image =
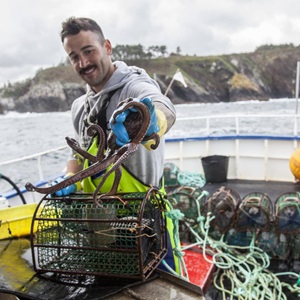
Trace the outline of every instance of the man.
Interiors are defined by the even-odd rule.
[[[139,99],[150,98],[151,102],[147,101],[150,111],[154,111],[154,115],[151,119],[152,123],[160,123],[151,125],[158,128],[161,139],[159,146],[156,150],[149,150],[149,147],[139,147],[138,151],[122,165],[125,171],[132,176],[132,180],[139,182],[139,190],[144,192],[143,186],[147,188],[151,185],[160,187],[163,173],[164,157],[164,145],[163,134],[169,130],[175,121],[175,110],[171,102],[167,97],[163,96],[157,83],[147,75],[145,71],[136,67],[129,67],[123,62],[111,62],[112,47],[110,41],[104,37],[102,30],[96,22],[90,19],[72,17],[62,23],[61,39],[64,47],[69,57],[74,70],[87,84],[87,94],[75,100],[72,106],[72,118],[75,131],[75,138],[83,149],[88,149],[91,142],[86,132],[87,126],[102,118],[109,120],[119,102],[130,97]],[[83,168],[83,161],[73,156],[69,161],[67,167],[67,173],[74,174]],[[117,191],[128,192],[128,175],[122,177]],[[124,134],[116,128],[114,133],[122,145],[129,141],[124,140]],[[84,182],[83,189],[87,191],[91,190],[96,183],[90,182]],[[70,190],[74,191],[74,187],[69,187],[62,191],[64,195]],[[105,100],[109,101],[105,110],[102,106]],[[104,185],[100,192],[107,192]],[[108,133],[111,128],[106,128]]]
[[[71,17],[62,23],[61,39],[64,48],[68,55],[74,70],[87,84],[87,93],[75,100],[71,107],[73,125],[75,130],[75,138],[82,148],[93,154],[97,153],[97,140],[87,135],[87,127],[94,123],[98,123],[109,134],[110,129],[114,132],[118,146],[122,146],[130,141],[124,126],[113,125],[108,122],[120,101],[129,98],[137,98],[147,106],[150,112],[151,120],[147,134],[158,133],[161,138],[159,145],[155,150],[150,150],[151,140],[142,146],[128,159],[122,165],[122,177],[118,186],[118,192],[146,192],[151,185],[163,189],[162,182],[164,163],[164,140],[163,136],[172,126],[176,120],[175,110],[170,100],[162,94],[158,85],[144,70],[136,67],[129,67],[122,61],[111,62],[112,48],[110,41],[104,37],[102,30],[96,22],[87,18],[77,18]],[[59,196],[65,196],[82,188],[86,192],[93,192],[103,173],[88,179],[83,180],[83,188],[79,182],[55,193]],[[67,177],[89,166],[89,162],[80,158],[75,152],[67,164]],[[112,183],[108,179],[99,191],[104,194],[110,190]],[[125,120],[132,111],[127,111],[120,116]],[[173,262],[173,269],[174,265],[171,245],[169,248]]]

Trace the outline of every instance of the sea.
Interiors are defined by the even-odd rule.
[[[73,130],[70,111],[66,112],[32,113],[23,113],[9,112],[0,116],[0,136],[1,140],[0,155],[0,172],[2,179],[0,177],[0,195],[12,189],[11,184],[4,180],[3,176],[8,178],[21,188],[28,182],[36,183],[42,178],[46,180],[56,174],[61,174],[65,167],[70,151],[64,137],[73,137]],[[230,103],[207,103],[175,105],[178,120],[166,136],[172,138],[203,135],[207,133],[207,125],[204,120],[196,119],[203,117],[211,117],[210,134],[234,133],[235,127],[235,122],[218,119],[222,116],[234,121],[233,116],[245,115],[249,116],[240,122],[240,133],[260,133],[266,131],[284,135],[293,134],[293,118],[282,118],[288,115],[298,115],[298,99],[284,98],[286,99],[273,99],[266,101],[253,100]],[[58,148],[66,146],[63,150],[45,155],[39,160],[32,158],[22,161],[8,164],[4,162],[12,161],[38,153]],[[274,122],[265,117],[266,114],[277,115]]]

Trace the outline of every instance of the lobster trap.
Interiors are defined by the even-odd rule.
[[[185,216],[188,220],[191,220],[196,221],[196,220],[198,216],[197,205],[196,201],[201,196],[203,192],[202,189],[195,187],[197,188],[186,186],[181,186],[172,192],[168,194],[168,198],[172,199],[173,203],[174,201],[173,207],[179,209]],[[203,203],[205,199],[204,196],[202,201]]]
[[[266,194],[258,192],[254,192],[248,194],[244,196],[240,205],[237,211],[236,220],[236,230],[254,230],[258,229],[263,230],[269,230],[270,226],[271,217],[273,213],[272,203],[270,199]]]
[[[231,227],[233,227],[236,215],[236,210],[239,205],[241,201],[240,195],[234,190],[226,187],[222,185],[218,190],[213,193],[207,200],[201,209],[201,214],[206,217],[209,211],[215,218],[211,221],[211,231],[217,231],[223,233],[227,232]]]
[[[292,192],[290,193],[285,193],[278,197],[275,202],[275,225],[278,232],[285,233],[300,233],[300,194],[297,192]]]
[[[167,191],[171,191],[179,186],[179,183],[177,178],[179,171],[179,169],[175,164],[168,162],[164,164],[164,184]]]
[[[197,226],[198,222],[197,221],[198,216],[199,218],[199,214],[198,207],[200,210],[200,207],[205,200],[205,194],[203,190],[197,187],[182,186],[167,194],[168,198],[173,205],[173,208],[178,209],[184,214],[184,220],[179,220],[179,233],[181,242],[195,242],[195,238],[191,231],[186,225],[187,222],[192,227]]]
[[[67,197],[61,197],[45,196],[39,204],[33,217],[32,228],[37,227],[35,235],[31,233],[31,241],[34,270],[39,273],[49,272],[71,274],[80,274],[145,280],[159,264],[167,252],[166,231],[166,221],[163,213],[165,209],[163,197],[156,189],[152,189],[147,193],[127,193],[101,197],[100,205],[95,203],[91,194],[74,194]]]

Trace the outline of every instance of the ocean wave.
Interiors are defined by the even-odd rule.
[[[0,115],[0,119],[18,119],[35,118],[39,118],[47,116],[53,116],[53,115],[57,116],[62,116],[67,115],[65,116],[70,116],[71,112],[70,109],[69,111],[61,112],[47,112],[43,113],[31,112],[19,113],[21,112],[10,111],[4,114]]]

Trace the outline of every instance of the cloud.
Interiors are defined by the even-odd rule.
[[[174,52],[179,46],[182,54],[197,55],[214,55],[245,52],[252,52],[259,46],[263,44],[277,44],[288,43],[299,44],[300,28],[300,20],[298,14],[300,2],[296,0],[275,1],[271,0],[212,0],[208,1],[200,0],[151,0],[89,0],[85,3],[80,0],[63,1],[59,0],[2,0],[0,14],[2,26],[0,28],[1,39],[0,62],[0,86],[8,82],[12,82],[34,76],[38,69],[56,65],[65,60],[66,56],[60,41],[59,35],[61,22],[71,16],[94,18],[101,26],[107,38],[111,40],[113,47],[117,44],[141,44],[146,47],[154,45],[166,45],[169,53]]]

